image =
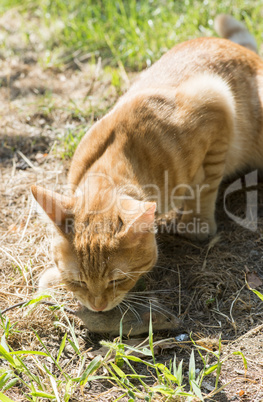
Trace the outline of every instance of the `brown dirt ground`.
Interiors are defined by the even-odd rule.
[[[104,74],[102,65],[81,64],[81,69],[68,68],[63,71],[43,68],[36,62],[35,52],[29,49],[18,56],[14,54],[0,61],[1,68],[0,79],[0,145],[0,251],[1,271],[0,309],[32,297],[37,288],[37,281],[43,269],[52,266],[50,246],[50,230],[36,215],[30,196],[30,186],[35,183],[66,192],[66,176],[69,162],[61,159],[60,146],[56,138],[68,127],[75,128],[84,123],[88,125],[114,103],[118,96],[118,91],[111,84],[111,76]],[[163,303],[180,316],[187,329],[201,345],[216,351],[220,334],[223,341],[222,354],[225,359],[219,386],[229,384],[210,400],[227,401],[263,401],[263,329],[262,325],[263,303],[247,287],[245,281],[245,271],[254,272],[263,280],[263,184],[259,182],[256,188],[258,201],[258,229],[252,232],[237,225],[227,216],[222,207],[224,189],[229,183],[222,186],[218,202],[217,220],[219,225],[218,236],[208,244],[195,244],[171,234],[158,234],[161,253],[157,266],[145,279],[146,289],[158,294]],[[43,306],[38,306],[28,317],[20,309],[9,311],[8,316],[21,332],[14,332],[8,340],[14,349],[39,349],[33,330],[37,331],[43,340],[56,350],[64,333],[60,327],[53,327],[57,316],[63,321],[61,313],[55,313]],[[94,382],[82,397],[77,391],[75,400],[111,401],[120,394],[114,387],[105,381],[105,383]],[[191,343],[178,343],[173,340],[168,347],[159,350],[158,359],[167,363],[175,351],[179,359],[184,358],[186,372],[191,350]],[[101,336],[86,334],[81,323],[76,320],[76,332],[82,349],[98,349]],[[227,204],[230,211],[243,218],[245,209],[245,191],[240,190],[228,197]],[[59,301],[67,302],[73,308],[76,303],[72,295],[61,290],[56,296]],[[204,393],[209,395],[215,379],[211,375],[205,382]],[[18,389],[13,388],[7,394],[19,401],[24,400]],[[232,354],[241,350],[248,362],[248,368],[246,373],[241,356]],[[65,364],[70,361],[70,356],[64,356]],[[256,288],[263,293],[263,285]],[[162,339],[162,334],[157,334],[156,339]],[[164,337],[176,335],[164,333]],[[0,26],[6,23],[2,20]]]

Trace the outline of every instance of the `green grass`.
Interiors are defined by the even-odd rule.
[[[37,402],[41,400],[52,400],[69,402],[76,392],[80,391],[87,396],[87,387],[91,381],[108,380],[117,387],[122,393],[121,397],[117,397],[116,402],[125,396],[129,397],[129,402],[140,400],[151,402],[156,401],[185,400],[189,401],[204,400],[204,396],[201,389],[204,378],[215,372],[215,389],[209,394],[210,398],[218,392],[218,383],[222,365],[221,354],[221,340],[219,340],[219,351],[213,352],[200,346],[193,344],[203,363],[203,368],[196,373],[195,352],[193,348],[189,360],[187,377],[183,371],[183,361],[177,362],[176,356],[166,364],[158,363],[155,357],[152,326],[150,321],[148,345],[133,347],[126,344],[122,340],[121,335],[112,342],[101,341],[101,344],[108,350],[104,356],[98,355],[88,362],[85,351],[81,350],[77,339],[75,335],[74,326],[64,313],[67,324],[57,322],[64,332],[61,342],[56,354],[42,341],[39,335],[35,332],[36,341],[42,350],[13,350],[8,343],[8,338],[15,330],[15,325],[11,326],[8,316],[0,313],[2,332],[0,348],[0,401],[14,402],[6,396],[6,392],[14,387],[19,387],[25,399],[31,402]],[[68,344],[74,349],[74,377],[71,365],[62,368],[60,363],[63,358],[63,351]],[[48,295],[44,295],[23,305],[33,307]],[[145,365],[147,376],[137,372],[135,368],[140,366],[140,371]],[[50,361],[54,369],[50,371]],[[120,335],[122,332],[122,326],[120,322]],[[104,374],[100,373],[103,367]],[[242,354],[242,360],[246,361]]]
[[[151,64],[176,43],[198,36],[214,35],[212,24],[216,14],[223,12],[230,13],[239,19],[244,19],[249,29],[253,30],[257,40],[261,44],[263,31],[262,14],[262,0],[255,2],[251,0],[226,0],[219,2],[215,0],[188,0],[184,1],[164,0],[160,1],[154,0],[115,0],[54,0],[1,0],[0,11],[16,6],[28,22],[35,21],[34,30],[38,29],[38,34],[46,49],[46,63],[56,62],[62,65],[76,57],[87,54],[91,61],[100,56],[109,64],[117,65],[121,63],[128,69],[141,69]],[[26,22],[23,28],[25,32],[25,40],[30,41],[32,26]]]
[[[67,159],[72,157],[76,148],[80,141],[87,131],[88,127],[87,124],[83,124],[85,125],[80,125],[74,128],[68,128],[58,134],[58,140],[56,144],[55,143],[54,152],[62,159]]]
[[[70,66],[76,67],[74,60],[84,61],[94,65],[100,57],[103,64],[103,75],[111,74],[111,83],[119,96],[123,91],[123,77],[126,71],[139,71],[150,65],[169,49],[178,43],[199,36],[214,36],[213,19],[217,14],[222,12],[229,13],[242,20],[255,36],[259,45],[262,41],[263,29],[263,0],[259,0],[256,4],[251,0],[224,0],[220,2],[216,0],[188,0],[184,1],[166,0],[115,0],[2,0],[0,4],[0,15],[9,10],[13,9],[19,16],[23,16],[20,26],[20,42],[18,46],[8,43],[8,32],[0,44],[0,50],[5,55],[23,56],[25,48],[30,49],[37,55],[38,61],[44,68],[51,67],[56,67],[60,69]],[[95,120],[103,115],[106,110],[98,105],[94,108],[84,108],[71,102],[68,106],[67,111],[71,120],[80,120],[80,127],[75,126],[65,131],[58,139],[58,156],[64,159],[72,157],[77,144],[85,132],[84,125],[88,118],[88,128],[91,122],[89,116],[94,114]],[[39,111],[45,115],[49,115],[51,108],[56,108],[52,94],[44,94],[43,99],[43,105],[39,105]],[[106,109],[112,106],[108,101]]]
[[[72,60],[84,60],[94,64],[101,57],[103,64],[103,74],[111,74],[111,82],[119,96],[123,91],[123,71],[140,70],[150,65],[171,47],[182,41],[199,36],[210,36],[215,35],[213,28],[213,19],[218,13],[225,12],[230,13],[239,19],[245,20],[246,25],[254,33],[259,45],[262,41],[263,25],[263,0],[258,1],[256,5],[252,0],[225,0],[221,2],[214,0],[188,0],[184,1],[166,0],[159,1],[151,0],[115,0],[47,0],[2,0],[0,6],[0,14],[12,8],[24,17],[20,27],[22,33],[20,46],[10,48],[7,37],[0,44],[0,48],[11,54],[15,55],[24,53],[24,48],[32,48],[38,56],[39,63],[45,67],[58,67],[62,70],[66,66],[76,66]],[[64,159],[72,157],[77,144],[85,132],[84,124],[91,114],[100,117],[105,113],[98,107],[92,110],[70,103],[67,111],[71,119],[79,119],[80,125],[66,130],[58,139],[58,156]],[[39,109],[44,115],[48,115],[54,106],[54,100],[50,94],[46,94],[42,100],[43,105],[39,105]],[[37,37],[37,44],[31,41],[32,35]]]

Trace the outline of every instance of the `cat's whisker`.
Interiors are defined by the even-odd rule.
[[[132,271],[132,275],[134,275],[134,276],[147,274],[151,271],[147,270],[143,271],[139,270],[141,271]]]
[[[115,299],[116,293],[116,283],[114,279],[113,286],[113,295]]]
[[[142,291],[133,291],[135,292],[130,291],[129,294],[130,295],[137,295],[141,296],[149,294],[153,294],[155,295],[157,293],[168,293],[172,292],[176,290],[176,288],[169,288],[165,289],[154,290]],[[145,298],[148,298],[146,295]]]
[[[121,304],[120,304],[117,306],[120,311],[121,315],[123,315],[124,314],[121,307]]]
[[[158,265],[155,265],[154,268],[157,268],[169,271],[169,272],[173,272],[177,274],[178,274],[178,271],[171,268]]]
[[[115,273],[119,273],[126,276],[130,279],[134,279],[133,278],[134,275],[135,277],[139,274],[144,274],[149,272],[149,270],[142,271],[142,270],[137,271],[133,270],[133,271],[128,273],[122,270],[118,269],[116,269]]]
[[[150,300],[149,298],[149,303],[152,308],[152,310],[160,313],[164,316],[168,318],[166,315],[168,313],[169,313],[168,310],[161,306],[160,306],[156,300]],[[127,300],[131,302],[132,303],[137,304],[142,306],[144,304],[140,303],[139,304],[140,299],[137,299],[129,298],[125,300]],[[146,301],[143,298],[142,302]],[[164,314],[165,312],[166,314]]]
[[[115,271],[123,275],[124,275],[130,279],[132,280],[133,278],[131,273],[128,273],[118,269],[118,270]]]
[[[131,310],[139,322],[143,321],[142,320],[140,315],[137,311],[135,307],[134,306],[133,307],[131,303],[127,302]]]
[[[120,304],[122,304],[127,308],[131,310],[131,311],[140,323],[142,320],[139,314],[134,307],[135,306],[132,306],[129,302],[125,300],[126,301],[122,301],[122,303]]]
[[[135,304],[141,307],[145,306],[145,300],[141,300],[128,298],[129,299],[125,299],[125,301],[128,301],[130,303]],[[151,304],[152,305],[154,304],[150,303],[150,302],[148,299],[149,305]]]
[[[132,300],[137,300],[149,302],[151,301],[151,296],[155,297],[154,296],[154,295],[143,296],[141,295],[132,295],[128,294],[127,297],[127,299]]]
[[[156,298],[156,297],[151,298],[150,296],[146,296],[139,294],[132,294],[128,293],[127,296],[128,300],[129,298],[137,300],[138,299],[142,300],[146,300],[150,302],[154,302],[152,301],[158,302]]]
[[[168,316],[166,315],[168,312],[167,310],[163,308],[159,305],[153,304],[155,303],[150,302],[150,304],[152,311],[155,311],[161,314],[165,317],[168,318]],[[138,301],[133,300],[129,300],[129,302],[142,307],[146,305],[145,304]]]
[[[137,319],[139,321],[137,322],[142,322],[142,319],[140,315],[137,311],[136,308],[129,303],[130,308],[133,313]]]

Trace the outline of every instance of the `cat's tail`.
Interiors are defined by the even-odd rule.
[[[243,23],[240,22],[233,18],[232,16],[224,14],[220,14],[215,18],[214,25],[216,32],[222,37],[228,39],[249,49],[257,53],[258,53],[257,44],[255,39],[249,32]]]

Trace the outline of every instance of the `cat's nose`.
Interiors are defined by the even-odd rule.
[[[107,302],[104,301],[99,298],[95,298],[94,303],[95,304],[91,304],[92,309],[94,309],[96,311],[103,311],[107,306]]]

